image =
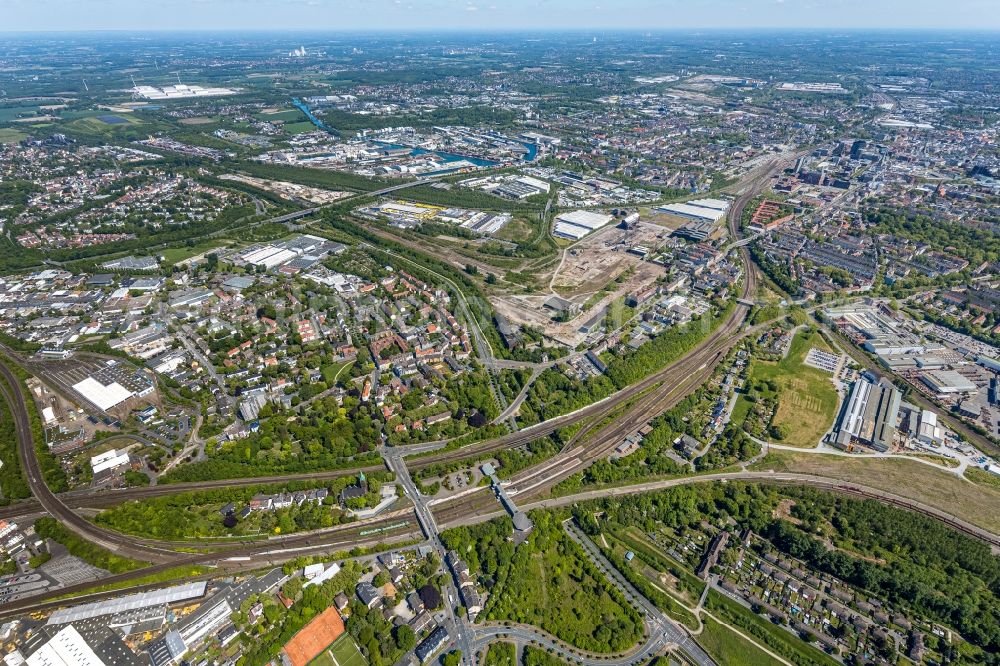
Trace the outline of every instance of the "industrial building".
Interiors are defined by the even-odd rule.
[[[885,452],[892,446],[896,431],[902,393],[886,379],[877,379],[869,373],[865,373],[852,387],[850,394],[844,405],[836,427],[833,444],[839,448],[850,451],[856,442],[869,446],[880,452]]]
[[[129,468],[131,461],[128,451],[124,449],[120,450],[113,449],[104,453],[91,457],[91,463],[94,483],[97,484],[103,483],[122,473]]]
[[[269,271],[296,261],[295,268],[301,270],[310,267],[328,254],[337,254],[347,248],[341,244],[329,241],[320,237],[306,234],[281,242],[254,246],[238,254],[236,263],[243,265],[252,265]]]
[[[47,625],[60,625],[83,621],[97,617],[114,616],[148,608],[159,608],[184,602],[188,602],[202,597],[206,590],[206,582],[194,582],[157,590],[126,595],[118,598],[74,606],[53,612],[47,621]]]
[[[921,443],[932,446],[940,445],[943,441],[943,429],[938,423],[936,414],[928,410],[922,410],[919,423],[917,438]]]
[[[274,569],[263,576],[250,578],[238,585],[226,585],[209,598],[195,611],[185,617],[161,638],[149,644],[147,651],[154,666],[162,666],[179,663],[183,654],[199,646],[203,641],[230,621],[231,614],[240,607],[243,601],[251,596],[265,593],[277,586],[284,577],[282,569]]]
[[[227,96],[237,94],[238,90],[220,87],[205,87],[194,85],[187,85],[178,83],[177,85],[166,86],[159,88],[151,86],[135,86],[131,91],[133,96],[149,100],[167,100],[197,97],[204,97]]]
[[[100,627],[82,633],[71,624],[60,628],[44,627],[4,659],[7,664],[22,663],[28,666],[139,666],[144,663],[122,640],[119,636],[109,629]],[[15,656],[12,660],[12,655],[20,656],[21,662]]]
[[[183,291],[168,301],[168,306],[172,309],[187,309],[201,306],[210,300],[215,295],[212,290],[200,288]]]
[[[1000,373],[1000,361],[992,358],[980,355],[976,357],[976,363],[983,367],[996,373]]]
[[[968,393],[976,390],[976,385],[961,374],[953,370],[931,370],[921,374],[920,379],[931,391],[939,395],[953,395],[963,393]]]
[[[578,240],[610,223],[614,219],[611,215],[589,211],[579,210],[561,214],[557,216],[553,232],[554,236],[574,241]]]
[[[699,199],[681,203],[667,204],[654,209],[659,213],[663,213],[697,221],[717,222],[724,217],[730,206],[730,202],[719,199]]]
[[[102,411],[106,411],[134,397],[143,397],[153,392],[154,384],[147,375],[129,364],[112,361],[92,375],[73,385],[73,389],[89,402]]]
[[[834,323],[843,333],[870,352],[881,357],[924,355],[933,350],[943,349],[940,345],[929,345],[914,334],[902,328],[881,306],[861,305],[852,305],[824,310],[824,315]]]

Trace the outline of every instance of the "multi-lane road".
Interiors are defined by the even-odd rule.
[[[81,536],[120,555],[150,563],[149,567],[107,578],[100,582],[122,584],[182,565],[208,564],[218,567],[213,575],[253,570],[307,554],[346,551],[353,548],[425,540],[443,555],[439,529],[485,521],[503,513],[494,497],[483,489],[474,487],[441,501],[422,497],[409,473],[435,464],[460,460],[526,444],[571,424],[585,424],[556,456],[512,476],[507,489],[523,509],[565,506],[580,501],[660,490],[681,484],[735,480],[806,484],[875,498],[931,516],[1000,548],[999,537],[939,510],[882,490],[806,475],[747,472],[711,474],[551,497],[551,491],[558,483],[608,455],[623,438],[684,398],[709,378],[726,355],[747,331],[743,330],[758,283],[758,275],[744,244],[737,248],[745,268],[740,302],[712,333],[681,359],[599,402],[529,428],[455,450],[435,451],[430,447],[383,451],[387,466],[394,472],[414,506],[369,520],[324,531],[244,543],[216,543],[210,552],[178,552],[180,544],[132,537],[94,525],[76,513],[80,508],[104,508],[124,501],[199,489],[284,482],[294,480],[324,480],[384,468],[381,464],[362,466],[351,470],[181,484],[96,493],[77,491],[55,495],[46,486],[35,454],[25,394],[17,377],[2,363],[0,369],[9,387],[2,387],[17,429],[19,457],[34,498],[0,511],[0,518],[47,512]],[[682,629],[669,621],[632,589],[604,562],[602,568],[642,609],[655,636],[626,658],[599,663],[624,665],[669,647],[677,647],[698,664],[712,663]],[[739,224],[747,204],[759,194],[784,163],[779,158],[754,173],[744,184],[727,216],[732,239],[739,241]],[[458,618],[453,618],[463,654],[469,655],[489,637],[503,633],[538,642],[540,633],[529,628],[470,627]],[[41,610],[63,603],[46,599],[86,590],[88,583],[0,606],[0,619],[31,610]],[[494,358],[480,330],[475,337],[487,360]],[[589,555],[601,565],[601,556],[575,535]],[[465,316],[475,322],[467,303]]]

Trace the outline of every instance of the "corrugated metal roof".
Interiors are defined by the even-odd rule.
[[[207,582],[199,581],[162,589],[128,595],[121,597],[80,605],[54,612],[46,624],[51,625],[64,624],[83,620],[152,606],[172,604],[205,595]]]

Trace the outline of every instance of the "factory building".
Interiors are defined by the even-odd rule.
[[[724,217],[729,207],[729,202],[719,199],[700,199],[692,201],[664,205],[654,209],[658,212],[698,221],[717,222]]]
[[[839,418],[833,444],[839,448],[850,451],[856,441],[869,446],[880,452],[885,452],[892,446],[895,435],[902,394],[887,379],[877,380],[872,374],[866,373],[853,386]]]
[[[976,363],[983,367],[996,373],[1000,373],[1000,361],[992,358],[980,355],[976,357]]]
[[[610,223],[614,218],[610,215],[590,211],[579,210],[561,214],[557,216],[553,232],[554,236],[574,241],[578,240]]]
[[[943,431],[937,420],[937,414],[928,410],[922,410],[919,422],[917,439],[924,444],[934,446],[940,445],[943,441]]]
[[[976,390],[976,385],[961,374],[953,370],[932,370],[921,374],[920,379],[930,390],[939,395],[954,395],[962,393],[968,393]]]
[[[61,628],[44,627],[15,651],[16,657],[7,654],[6,663],[21,663],[30,666],[139,666],[144,663],[135,653],[131,651],[118,635],[106,628],[95,628],[82,634],[72,625],[67,625]]]
[[[131,594],[111,599],[74,606],[53,612],[47,621],[47,625],[61,625],[110,616],[124,616],[137,611],[152,608],[162,608],[184,602],[190,602],[204,596],[206,589],[206,582],[194,582],[151,591]],[[106,620],[106,624],[114,624],[114,619]]]

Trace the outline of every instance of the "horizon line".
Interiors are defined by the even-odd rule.
[[[627,34],[641,34],[646,35],[699,32],[730,33],[775,32],[815,32],[820,33],[843,32],[892,33],[943,33],[952,32],[988,34],[1000,32],[1000,26],[990,27],[954,26],[950,27],[816,26],[772,26],[762,25],[741,27],[713,26],[685,26],[652,28],[635,26],[605,27],[563,27],[541,28],[515,27],[456,27],[436,28],[432,27],[390,28],[347,27],[329,28],[276,28],[258,27],[236,28],[113,28],[53,29],[17,28],[0,30],[0,35],[55,34],[185,34],[250,33],[271,34],[294,33],[329,34],[351,33],[394,34],[572,34],[580,33]]]

